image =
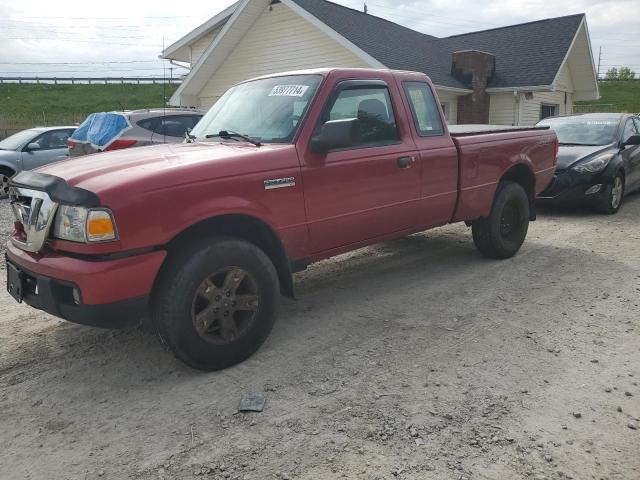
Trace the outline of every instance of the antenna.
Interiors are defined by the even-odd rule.
[[[166,143],[166,121],[165,123],[166,115],[166,61],[163,61],[163,117],[162,121],[163,121],[162,129],[163,135],[163,143],[167,144]],[[165,40],[163,36],[162,43],[162,50],[164,54],[165,48]]]

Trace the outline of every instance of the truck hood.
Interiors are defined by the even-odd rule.
[[[204,142],[202,143],[166,144],[134,148],[77,157],[40,168],[36,171],[62,178],[70,185],[96,193],[102,198],[104,194],[118,189],[125,194],[127,188],[136,187],[136,193],[187,184],[193,182],[260,171],[265,169],[265,163],[255,159],[263,156],[267,162],[269,156],[282,150],[295,148],[291,145],[265,145],[258,147],[243,143],[233,143]]]
[[[604,152],[615,147],[612,145],[588,146],[559,145],[558,157],[556,169],[559,170],[565,170],[572,167],[575,164],[588,158]]]

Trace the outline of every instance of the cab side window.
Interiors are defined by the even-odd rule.
[[[346,88],[341,91],[331,107],[325,115],[324,121],[357,118],[359,122],[361,135],[361,143],[351,148],[358,148],[398,143],[400,139],[388,87],[373,86]]]
[[[428,84],[421,82],[405,82],[404,87],[405,93],[410,105],[412,114],[417,131],[420,136],[431,136],[442,135],[444,131],[441,118],[432,91]]]

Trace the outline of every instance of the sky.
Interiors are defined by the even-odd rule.
[[[114,0],[99,2],[83,0],[0,0],[0,76],[78,77],[123,76],[175,76],[184,71],[158,59],[164,45],[169,45],[231,4],[234,0],[190,0],[184,3],[166,0]],[[512,0],[508,2],[492,0],[371,0],[366,2],[369,13],[434,36],[441,37],[541,19],[586,12],[596,65],[602,47],[601,74],[611,67],[629,66],[640,75],[640,36],[637,31],[640,14],[640,0]],[[340,4],[362,10],[364,2],[356,0],[335,0]]]

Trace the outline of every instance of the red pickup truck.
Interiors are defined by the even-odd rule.
[[[534,199],[552,180],[558,147],[555,133],[545,128],[494,130],[480,126],[451,135],[429,77],[419,73],[354,69],[326,69],[265,76],[239,84],[225,92],[182,144],[162,145],[104,153],[61,162],[30,172],[21,172],[11,181],[11,201],[17,221],[7,248],[8,292],[17,300],[73,322],[113,328],[139,323],[145,316],[179,359],[196,368],[214,371],[248,358],[264,341],[273,325],[280,293],[293,297],[293,273],[314,262],[366,245],[455,222],[470,224],[476,247],[491,258],[511,258],[522,245],[534,214]]]

